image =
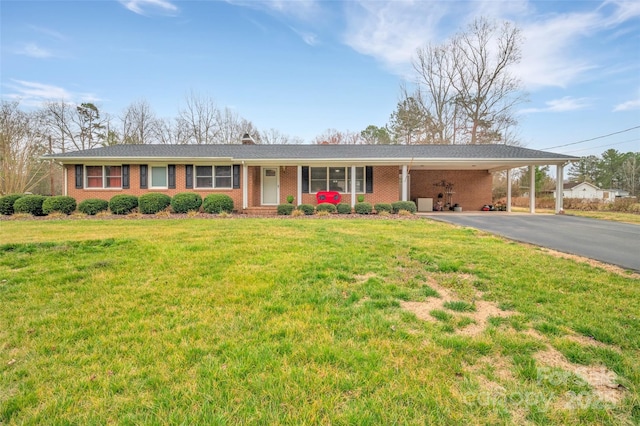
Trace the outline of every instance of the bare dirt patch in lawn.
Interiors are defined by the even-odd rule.
[[[571,373],[585,381],[593,390],[593,394],[602,401],[606,403],[617,404],[623,400],[625,395],[625,388],[619,384],[616,373],[601,365],[595,365],[585,366],[571,363],[556,349],[550,345],[548,338],[535,330],[529,328],[521,332],[545,344],[545,349],[538,351],[533,355],[537,362],[547,367],[558,368]],[[408,301],[399,302],[402,308],[415,314],[417,318],[431,322],[439,321],[430,314],[435,310],[444,310],[455,318],[466,316],[471,318],[475,322],[456,330],[458,334],[470,337],[477,337],[484,331],[490,318],[495,317],[505,318],[517,312],[511,311],[502,311],[495,303],[477,299],[474,304],[476,310],[472,312],[455,312],[447,309],[444,303],[459,300],[453,291],[445,288],[430,280],[429,285],[439,293],[440,297],[431,297],[422,302]],[[513,379],[510,363],[502,357],[494,356],[480,359],[475,365],[468,366],[469,370],[477,375],[481,387],[487,391],[500,391],[504,389],[502,385],[484,376],[481,371],[483,367],[491,366],[495,377],[501,382],[507,382]],[[580,344],[611,348],[610,346],[583,336],[569,335],[565,337]],[[481,293],[477,292],[477,297],[481,297]]]
[[[535,353],[534,358],[539,362],[550,367],[559,368],[572,373],[579,377],[592,387],[595,395],[603,401],[608,403],[617,404],[624,398],[625,388],[620,385],[616,373],[601,365],[592,365],[588,366],[582,365],[577,365],[570,362],[556,349],[549,347],[546,350]]]
[[[489,318],[494,317],[499,317],[504,318],[513,314],[514,312],[500,310],[495,302],[476,300],[473,303],[475,311],[461,313],[447,309],[444,305],[448,302],[453,302],[461,300],[452,291],[441,286],[433,280],[429,280],[429,286],[439,293],[440,297],[429,297],[428,300],[420,302],[410,301],[404,301],[399,303],[402,308],[415,314],[417,318],[427,321],[435,322],[439,321],[430,314],[434,310],[443,310],[457,318],[467,317],[472,319],[473,323],[467,325],[455,331],[463,335],[473,337],[480,335],[485,329],[488,323]],[[461,274],[461,279],[469,279],[474,277],[466,274]],[[476,291],[475,298],[481,298],[482,293]]]

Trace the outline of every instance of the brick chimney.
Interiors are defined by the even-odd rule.
[[[242,138],[242,145],[255,145],[255,140],[247,133],[245,133]]]

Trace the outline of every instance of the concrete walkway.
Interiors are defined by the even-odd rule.
[[[437,213],[420,214],[421,216],[436,220],[478,229],[519,241],[589,258],[640,272],[640,225],[629,224],[565,215],[535,214],[491,212],[456,213],[441,212]]]

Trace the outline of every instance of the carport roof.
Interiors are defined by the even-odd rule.
[[[316,164],[329,161],[333,163],[361,163],[387,165],[411,164],[417,167],[434,166],[439,165],[446,168],[468,168],[477,167],[483,169],[514,167],[532,164],[562,164],[579,159],[576,157],[519,147],[502,145],[306,145],[165,145],[150,144],[146,145],[118,145],[64,153],[46,155],[42,158],[57,160],[68,164],[73,162],[118,161],[138,162],[147,161],[191,161],[195,162],[216,161],[245,162],[249,164]]]

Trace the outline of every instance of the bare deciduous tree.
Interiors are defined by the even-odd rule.
[[[258,139],[260,144],[299,144],[304,143],[302,139],[297,137],[293,137],[283,133],[276,129],[272,128],[265,131],[261,131],[258,135]]]
[[[507,22],[500,26],[484,18],[477,18],[466,29],[440,45],[431,45],[418,49],[413,65],[417,75],[418,92],[410,95],[405,94],[404,100],[411,98],[418,102],[430,120],[429,130],[432,143],[502,143],[517,144],[514,129],[517,123],[514,107],[526,99],[519,79],[510,72],[510,68],[520,61],[522,38],[518,28]]]
[[[444,144],[455,143],[454,135],[455,131],[456,103],[452,101],[453,88],[449,77],[453,71],[453,61],[450,46],[446,44],[438,46],[431,44],[423,48],[418,49],[416,59],[412,62],[418,77],[418,90],[415,96],[424,110],[428,111],[433,123],[433,143]]]
[[[0,109],[0,194],[19,193],[30,191],[47,177],[44,168],[44,163],[39,160],[39,156],[46,153],[47,149],[43,143],[42,135],[38,129],[37,117],[33,114],[29,114],[20,110],[18,102],[2,102]]]
[[[185,139],[187,143],[198,144],[210,144],[214,143],[218,135],[217,120],[218,109],[213,99],[201,97],[192,92],[185,100],[186,106],[179,111],[177,126],[185,130]]]
[[[150,105],[146,100],[142,99],[131,103],[124,111],[121,117],[122,127],[122,143],[129,144],[147,144],[154,143],[158,140],[159,126],[159,122],[152,110]]]
[[[479,18],[470,24],[466,31],[455,36],[451,43],[453,54],[452,73],[450,79],[455,92],[455,102],[460,112],[460,118],[464,124],[465,134],[470,144],[485,143],[499,143],[501,139],[501,131],[517,123],[513,108],[524,100],[521,83],[517,77],[510,73],[510,67],[520,61],[522,39],[520,29],[505,21],[500,27],[484,18]]]

